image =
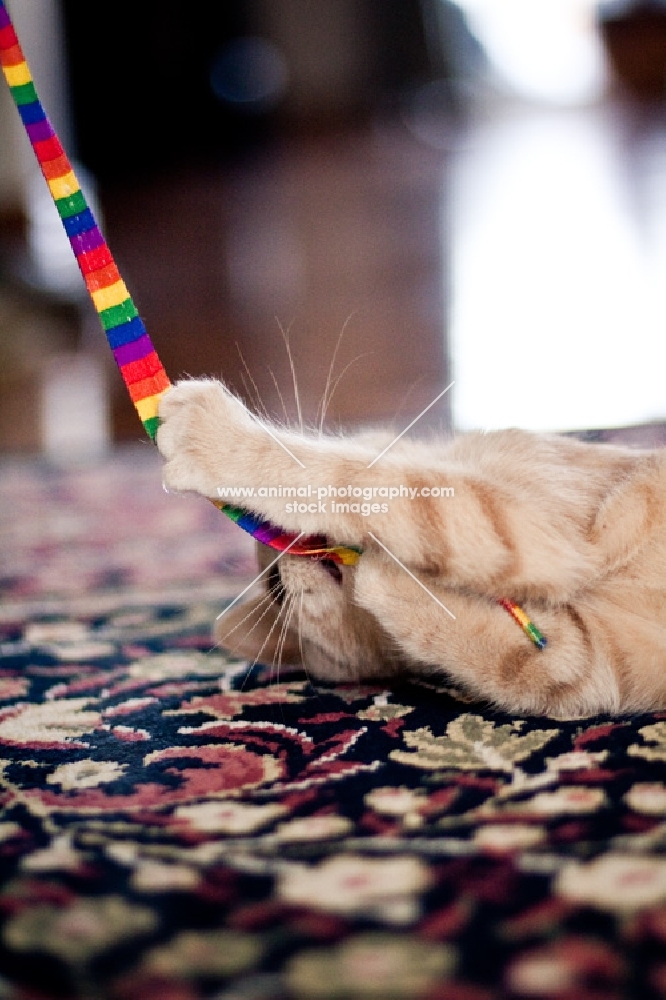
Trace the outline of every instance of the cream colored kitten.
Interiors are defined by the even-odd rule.
[[[243,655],[255,656],[264,642],[263,661],[277,659],[281,639],[285,658],[301,657],[309,672],[324,680],[352,680],[412,671],[445,682],[448,677],[474,695],[512,712],[576,716],[602,712],[632,712],[666,707],[666,454],[658,451],[635,451],[512,430],[425,443],[402,438],[369,468],[382,447],[361,438],[304,436],[258,420],[219,381],[181,381],[162,397],[157,443],[165,459],[165,486],[219,498],[219,487],[302,487],[308,484],[361,487],[449,487],[455,495],[384,501],[385,511],[333,513],[330,500],[303,513],[287,510],[284,495],[236,501],[285,530],[325,535],[330,543],[360,546],[364,551],[356,567],[338,567],[285,554],[271,573],[272,594],[232,610],[220,619],[220,638]],[[535,646],[497,600],[504,597],[519,603],[549,640],[544,651]],[[264,567],[277,555],[261,546]]]

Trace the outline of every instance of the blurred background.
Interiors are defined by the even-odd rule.
[[[72,160],[169,376],[208,374],[223,377],[257,409],[296,417],[292,362],[304,419],[318,423],[327,396],[326,425],[348,427],[390,421],[402,428],[455,379],[455,386],[426,413],[420,426],[464,429],[508,426],[561,430],[662,422],[666,406],[666,3],[577,0],[241,0],[222,4],[199,0],[116,0],[108,17],[84,0],[7,0],[41,98]],[[5,85],[0,88],[0,452],[44,453],[56,460],[95,457],[119,442],[142,439],[141,428],[117,373]]]

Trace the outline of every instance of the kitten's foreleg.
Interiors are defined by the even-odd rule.
[[[181,382],[166,393],[159,408],[163,423],[156,440],[165,458],[164,481],[169,489],[194,491],[244,507],[289,531],[326,535],[332,543],[377,548],[376,538],[403,564],[424,569],[455,585],[517,600],[532,596],[557,601],[566,600],[599,572],[593,542],[577,535],[568,521],[564,531],[546,514],[510,488],[446,460],[445,454],[419,442],[402,443],[375,462],[378,453],[357,438],[305,437],[256,419],[221,383],[211,380]],[[408,494],[383,502],[381,491],[403,486]],[[317,491],[329,487],[346,489],[346,496],[320,496]],[[432,486],[450,489],[449,495],[432,496]],[[379,492],[366,499],[368,488]]]
[[[598,711],[616,711],[621,703],[617,680],[594,638],[595,615],[582,613],[569,604],[555,609],[537,605],[526,607],[548,636],[549,644],[543,651],[534,646],[503,608],[487,598],[459,593],[442,585],[440,581],[422,575],[421,580],[428,593],[394,563],[380,556],[370,555],[356,567],[355,602],[371,612],[412,662],[415,673],[453,678],[472,694],[510,711],[573,716]]]

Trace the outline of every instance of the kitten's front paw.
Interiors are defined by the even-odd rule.
[[[190,380],[177,383],[165,393],[160,402],[159,415],[161,423],[157,433],[156,443],[165,461],[163,479],[165,487],[177,491],[193,491],[215,497],[223,469],[226,473],[233,464],[233,455],[241,453],[244,438],[252,431],[252,419],[242,403],[228,391],[222,383],[214,380]]]

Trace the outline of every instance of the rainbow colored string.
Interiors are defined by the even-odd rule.
[[[148,436],[154,441],[159,425],[159,401],[171,384],[83,193],[74,171],[38,97],[32,76],[4,2],[0,0],[0,64],[42,172],[53,198],[73,251],[124,382]],[[213,500],[214,505],[254,538],[278,551],[289,549],[290,554],[330,560],[340,564],[355,565],[362,550],[349,546],[328,546],[323,536],[309,536],[295,541],[298,535],[287,532],[243,509]],[[506,598],[497,601],[515,619],[537,648],[543,649],[547,641],[520,607]]]
[[[298,535],[288,533],[242,508],[232,507],[212,499],[213,503],[237,524],[260,542],[274,549],[281,551],[289,550],[290,554],[330,560],[342,565],[355,565],[360,557],[361,549],[349,546],[327,546],[325,537],[320,535],[306,536],[301,540],[294,542]]]
[[[512,617],[521,627],[525,633],[537,647],[539,649],[543,649],[547,644],[547,640],[536,626],[526,614],[518,605],[506,598],[502,598],[497,601]]]
[[[42,172],[49,188],[85,282],[124,382],[147,434],[154,441],[159,424],[159,401],[171,384],[83,193],[69,160],[40,102],[31,73],[4,2],[0,0],[0,64]],[[283,531],[239,508],[214,502],[217,507],[255,538],[277,550],[289,549],[291,554],[330,559],[349,566],[359,559],[359,550],[344,546],[328,546],[321,536],[294,541],[298,536]]]
[[[159,424],[158,411],[159,400],[170,384],[132,299],[119,273],[114,260],[82,192],[78,180],[38,97],[31,74],[3,0],[0,0],[0,63],[42,172],[49,188],[95,308],[99,316],[123,379],[147,433],[153,441]]]

